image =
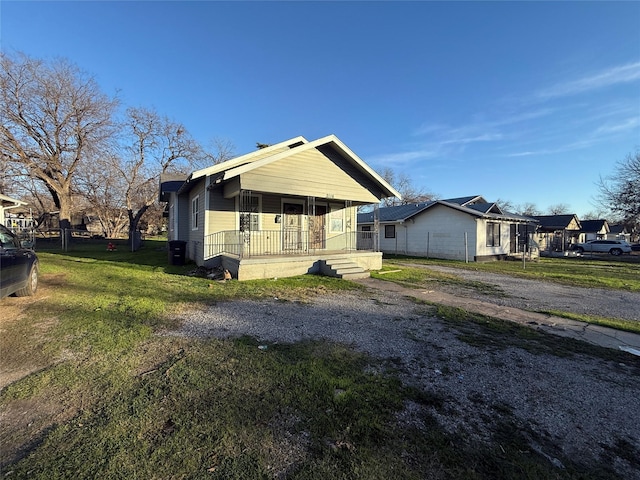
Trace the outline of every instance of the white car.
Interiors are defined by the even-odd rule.
[[[632,250],[630,244],[621,240],[592,240],[585,243],[579,243],[573,246],[573,249],[581,253],[608,253],[615,256],[623,255],[623,253],[630,254]]]

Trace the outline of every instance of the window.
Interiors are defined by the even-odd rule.
[[[344,231],[344,220],[343,211],[340,207],[336,207],[332,206],[330,216],[330,233],[340,233]]]
[[[260,216],[260,197],[253,195],[245,198],[245,205],[241,206],[241,210],[239,219],[240,223],[239,227],[240,231],[258,231],[260,228],[259,222]]]
[[[396,232],[395,225],[385,225],[385,238],[395,238],[396,236]]]
[[[197,196],[192,199],[192,230],[197,230],[199,227],[198,219],[199,215],[199,196]]]
[[[486,246],[492,246],[490,247],[500,246],[500,223],[488,222],[487,224],[486,239],[487,241]]]

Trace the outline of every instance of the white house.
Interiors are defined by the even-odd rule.
[[[376,235],[379,248],[382,252],[392,254],[401,254],[468,261],[482,261],[502,259],[512,256],[522,256],[524,251],[533,256],[538,256],[537,246],[532,242],[532,235],[535,230],[535,221],[529,217],[504,212],[494,203],[489,203],[481,196],[465,197],[388,207],[371,212],[358,214],[358,225],[362,241],[365,242],[368,236]]]

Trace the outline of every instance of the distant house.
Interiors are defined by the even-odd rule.
[[[27,203],[13,198],[2,194],[0,194],[0,223],[10,228],[14,228],[14,226],[10,220],[9,210],[21,207],[27,205]],[[22,225],[19,226],[22,227]]]
[[[570,244],[578,243],[582,226],[576,214],[563,214],[561,215],[546,215],[532,216],[538,223],[538,227],[535,238],[541,252],[563,252],[569,249]]]
[[[382,208],[377,211],[358,214],[358,225],[362,242],[366,242],[369,236],[376,235],[380,250],[385,253],[401,254],[468,261],[482,261],[502,259],[512,256],[521,256],[523,252],[528,252],[537,257],[537,248],[531,241],[536,222],[527,217],[502,211],[497,204],[488,202],[481,196],[464,197]]]
[[[622,224],[617,224],[615,225],[609,225],[609,231],[605,238],[608,240],[624,240],[631,243],[631,232],[627,231],[627,228]]]
[[[596,220],[583,220],[580,222],[581,228],[579,239],[579,243],[585,242],[591,240],[602,239],[606,239],[607,235],[610,230],[607,220],[603,219]]]
[[[320,271],[342,276],[381,268],[382,254],[371,249],[357,250],[356,213],[359,206],[380,202],[383,198],[401,195],[333,134],[314,141],[299,137],[260,149],[219,164],[194,172],[186,178],[161,178],[160,199],[167,204],[169,242],[184,242],[185,257],[200,266],[225,268],[238,280],[289,276]]]

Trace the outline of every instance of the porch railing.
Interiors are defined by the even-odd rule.
[[[375,251],[375,235],[371,232],[358,231],[345,233],[325,238],[308,231],[265,230],[251,231],[228,230],[215,233],[205,236],[205,260],[223,254],[232,255],[241,258],[264,256],[308,255],[324,251],[339,252],[343,251],[350,252],[359,250],[366,251]]]

